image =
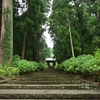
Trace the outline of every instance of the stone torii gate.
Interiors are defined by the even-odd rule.
[[[52,68],[56,65],[56,59],[55,58],[47,57],[46,60],[47,64],[49,67],[49,68],[53,67]],[[50,63],[54,64],[51,66]]]

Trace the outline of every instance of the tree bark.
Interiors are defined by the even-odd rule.
[[[10,42],[9,40],[10,44],[10,54],[9,59],[6,60],[9,60],[11,62],[13,58],[13,0],[2,0],[2,15],[1,28],[0,41],[0,63],[2,63],[4,59],[4,53],[5,53],[3,49],[2,44],[4,40],[5,32],[7,31],[5,27],[6,27],[6,20],[9,20],[10,24],[9,22],[10,27],[9,31],[10,29]],[[6,12],[5,14],[5,12],[8,8],[9,10],[9,12]]]
[[[69,17],[67,13],[68,24],[70,36],[70,41],[71,45],[72,57],[74,58],[75,57],[73,44],[72,38],[71,27]]]
[[[27,34],[27,24],[26,22],[24,35],[23,41],[22,50],[22,59],[26,58],[25,57],[26,46]],[[30,0],[28,0],[28,6],[27,17],[29,16],[29,12],[30,4]],[[22,11],[22,13],[23,13],[23,12]]]
[[[22,59],[24,59],[25,55],[26,43],[27,31],[25,31],[24,36],[23,42],[22,53]]]

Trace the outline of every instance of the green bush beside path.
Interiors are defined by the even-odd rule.
[[[60,64],[59,64],[56,66],[54,67],[57,69],[63,70],[68,73],[80,74],[81,75],[86,77],[90,76],[97,79],[98,81],[100,78],[100,50],[96,52],[95,51],[94,55],[89,55],[91,54],[85,55],[81,55],[75,58],[71,58],[65,61]]]

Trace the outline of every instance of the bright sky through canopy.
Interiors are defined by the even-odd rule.
[[[47,25],[43,26],[47,29],[46,30],[43,34],[45,37],[44,38],[46,42],[46,44],[47,44],[49,48],[53,48],[53,42],[51,37],[48,31],[49,26],[45,26]]]
[[[53,42],[48,30],[49,28],[50,27],[45,24],[43,27],[44,27],[46,31],[42,34],[45,36],[46,45],[47,44],[49,48],[53,48]],[[52,6],[53,0],[51,0],[50,4],[51,4],[50,8],[48,13],[46,15],[48,19],[50,15],[51,15],[52,11]]]

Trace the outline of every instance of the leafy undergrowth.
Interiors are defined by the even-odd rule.
[[[15,56],[13,64],[11,66],[7,65],[4,66],[0,65],[0,77],[1,79],[5,77],[6,76],[10,76],[11,77],[16,76],[27,73],[37,71],[44,70],[48,68],[47,64],[42,63],[38,63],[34,61],[20,60],[21,59],[17,56]]]
[[[57,64],[59,65],[55,66],[55,69],[58,69],[63,70],[68,73],[80,74],[81,76],[85,78],[89,78],[90,77],[96,81],[100,81],[100,50],[96,52],[95,51],[94,55],[88,55],[90,54],[86,55],[81,55],[75,58],[71,58],[63,62],[61,63],[63,64]]]

